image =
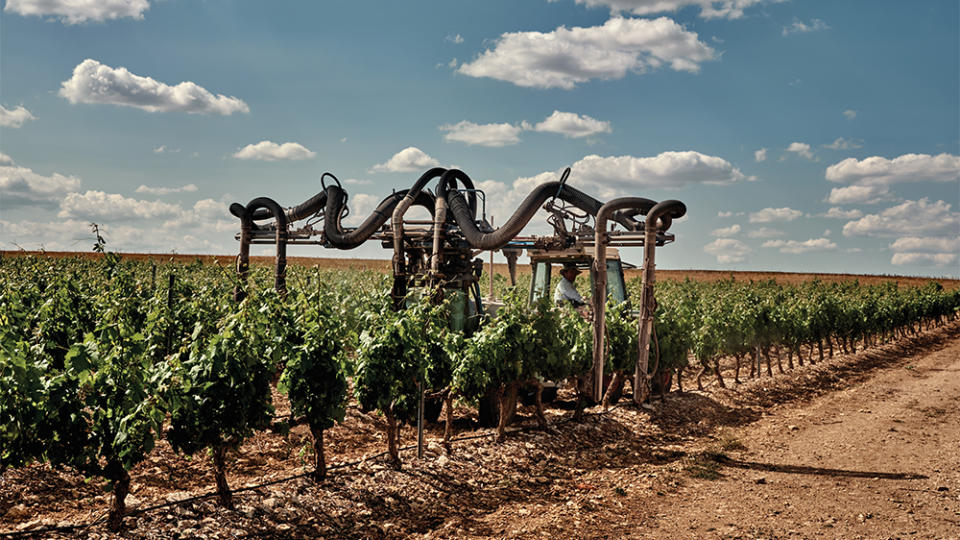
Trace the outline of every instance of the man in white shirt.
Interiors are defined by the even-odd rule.
[[[568,302],[575,307],[580,307],[586,305],[586,303],[575,287],[576,276],[581,273],[574,262],[564,263],[560,272],[561,278],[555,289],[554,299],[557,304],[562,304]]]

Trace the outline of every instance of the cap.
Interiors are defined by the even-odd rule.
[[[566,272],[564,271],[572,270],[578,273],[580,273],[580,271],[576,264],[577,263],[569,262],[565,262],[562,267],[561,272]]]

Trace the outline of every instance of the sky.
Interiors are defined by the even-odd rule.
[[[669,0],[494,0],[269,2],[237,0],[5,0],[0,15],[0,249],[91,250],[95,238],[88,224],[99,223],[109,251],[236,254],[239,225],[226,206],[265,195],[289,207],[319,192],[321,173],[333,172],[348,192],[353,225],[394,189],[406,189],[430,166],[460,167],[487,193],[487,214],[501,224],[530,190],[572,166],[571,184],[603,200],[621,196],[683,200],[689,214],[671,226],[677,241],[657,251],[658,268],[822,272],[960,277],[960,4],[954,0],[897,1]],[[388,258],[392,254],[372,242],[351,251],[292,246],[291,255]],[[539,235],[550,230],[540,215],[525,231]],[[629,248],[622,257],[639,263],[641,251]]]

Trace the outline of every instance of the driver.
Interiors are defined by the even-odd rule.
[[[563,264],[560,274],[562,277],[555,288],[554,299],[557,304],[569,303],[575,307],[585,306],[587,304],[576,289],[575,284],[576,277],[580,272],[575,263],[568,262]]]

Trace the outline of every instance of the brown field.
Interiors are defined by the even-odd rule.
[[[892,281],[904,286],[921,286],[930,281],[937,281],[948,289],[960,288],[960,279],[933,276],[929,277],[886,275],[866,275],[835,273],[776,272],[666,269],[657,268],[657,279],[678,281],[686,279],[709,282],[731,279],[739,281],[774,281],[781,284],[795,284],[816,280],[830,283],[857,280],[862,284],[869,285]],[[287,258],[288,265],[313,266],[332,269],[390,271],[390,261],[385,259],[298,257],[292,256]],[[232,255],[122,253],[122,258],[145,261],[188,263],[199,260],[206,264],[233,266],[236,256]],[[61,258],[75,256],[92,259],[103,256],[95,252],[17,251],[0,251],[0,257],[32,255]],[[271,264],[274,258],[266,256],[251,256],[251,264]],[[640,269],[625,270],[625,279],[640,277]],[[507,275],[507,264],[494,264],[495,272]],[[518,273],[530,273],[530,267],[524,264],[518,264]]]

